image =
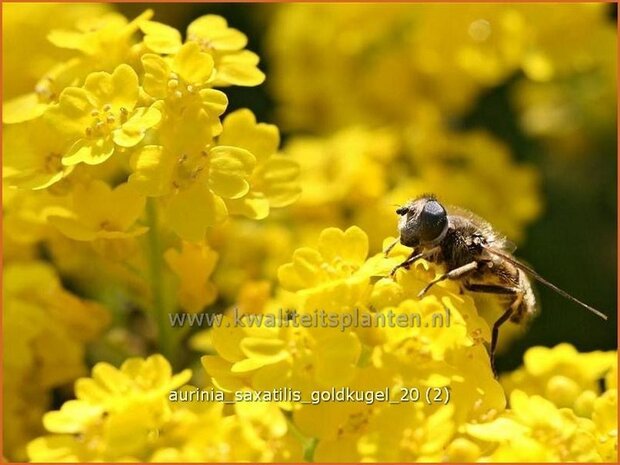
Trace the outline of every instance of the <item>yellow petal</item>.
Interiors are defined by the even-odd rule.
[[[87,36],[79,32],[67,30],[59,30],[52,30],[48,35],[47,38],[51,43],[58,47],[73,50],[79,50],[89,55],[94,54],[97,50],[94,42],[88,40]]]
[[[270,202],[262,193],[252,192],[250,191],[246,196],[240,199],[226,199],[226,204],[231,214],[243,215],[249,218],[258,220],[266,218],[269,214],[270,210]]]
[[[36,93],[30,93],[19,97],[14,98],[8,101],[3,103],[3,123],[8,124],[18,123],[34,119],[42,115],[49,106],[47,103],[41,103]]]
[[[112,74],[104,72],[96,72],[88,75],[83,88],[97,97],[99,103],[98,108],[110,103],[115,113],[119,113],[121,108],[132,111],[136,104],[138,97],[138,77],[134,70],[129,65],[121,64],[116,68]]]
[[[95,165],[103,163],[111,157],[115,148],[112,138],[105,138],[103,139],[80,139],[70,148],[62,159],[62,163],[67,166],[76,165],[80,163],[84,163],[90,165]]]
[[[516,436],[522,435],[528,433],[528,428],[509,418],[502,417],[488,423],[472,424],[465,425],[466,432],[475,438],[494,442],[503,441],[507,441]]]
[[[228,99],[225,93],[215,89],[202,89],[199,93],[202,100],[203,105],[202,106],[207,112],[211,116],[219,116],[224,113],[227,107],[228,103]]]
[[[281,266],[278,270],[278,278],[283,288],[292,291],[314,286],[317,282],[317,277],[323,260],[319,252],[313,249],[305,247],[296,250],[293,255],[293,262]]]
[[[216,50],[228,51],[243,49],[247,44],[247,37],[239,31],[233,28],[229,28],[226,21],[223,17],[215,15],[206,15],[194,20],[188,27],[187,31],[189,40],[203,40]]]
[[[255,162],[254,156],[249,152],[241,148],[229,146],[218,146],[209,151],[209,156],[210,160],[209,171],[209,185],[216,194],[226,198],[239,198],[247,194],[249,187],[248,179],[252,172]]]
[[[241,341],[241,349],[247,357],[265,358],[269,359],[280,354],[285,347],[284,341],[280,339],[267,338],[247,337]]]
[[[227,115],[223,123],[223,131],[218,142],[222,145],[230,145],[243,148],[251,152],[257,159],[259,163],[277,151],[279,145],[280,139],[278,128],[274,125],[262,123],[257,123],[254,114],[248,109],[240,109]]]
[[[152,54],[144,54],[141,59],[144,70],[143,89],[150,95],[155,98],[162,99],[166,97],[169,91],[168,84],[170,70],[168,65],[163,58],[158,55]]]
[[[169,226],[182,238],[191,241],[199,241],[204,239],[208,227],[212,226],[224,220],[227,214],[226,207],[221,198],[212,194],[208,187],[199,182],[195,182],[192,186],[182,190],[171,198],[166,210],[166,214]]]
[[[244,51],[222,57],[217,66],[217,71],[215,81],[218,84],[229,84],[243,86],[255,86],[264,82],[265,78],[264,73],[257,68],[258,56],[253,53],[244,49]]]
[[[213,345],[218,354],[228,362],[236,362],[245,358],[243,352],[241,351],[240,344],[245,336],[243,329],[234,326],[234,322],[231,317],[225,315],[222,319],[222,326],[214,327],[211,332]]]
[[[129,182],[135,185],[142,193],[152,196],[156,196],[164,194],[170,191],[172,180],[172,171],[176,161],[176,157],[171,153],[164,151],[163,147],[156,145],[147,145],[142,147],[132,155],[130,162],[131,167],[133,171],[129,178]]]
[[[52,411],[43,416],[43,421],[45,428],[49,431],[62,434],[73,434],[83,432],[94,419],[101,416],[103,409],[97,405],[90,405],[85,402],[77,400],[71,400],[64,403],[60,411]]]
[[[49,223],[54,226],[63,234],[71,239],[79,241],[91,241],[95,239],[96,235],[95,231],[87,227],[76,219],[71,217],[65,217],[50,215],[48,218]]]
[[[173,63],[173,70],[179,74],[185,81],[191,84],[202,84],[209,80],[213,69],[213,59],[209,54],[201,52],[199,47],[196,43],[190,42],[183,45],[174,58]]]
[[[144,42],[149,49],[157,53],[164,54],[171,54],[176,52],[181,46],[182,42],[180,33],[177,29],[155,21],[145,21],[140,24],[140,29],[145,33]]]
[[[281,156],[271,156],[260,169],[260,175],[262,182],[264,195],[269,199],[269,205],[275,208],[279,208],[287,206],[293,203],[300,197],[302,189],[298,181],[300,170],[299,164],[295,161]]]
[[[123,147],[133,147],[143,140],[146,130],[158,124],[161,118],[161,114],[155,106],[147,108],[141,108],[136,111],[122,127],[113,131],[113,139],[116,144]]]
[[[322,231],[319,238],[319,245],[318,249],[323,256],[328,262],[338,258],[352,264],[362,264],[365,260],[368,253],[368,237],[358,226],[352,226],[344,232],[336,228],[328,228]]]

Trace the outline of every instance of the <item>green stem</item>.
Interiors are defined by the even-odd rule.
[[[158,339],[160,352],[169,360],[171,364],[174,364],[174,358],[171,329],[166,312],[165,299],[165,293],[163,271],[164,267],[163,258],[163,252],[161,247],[157,207],[154,199],[148,199],[146,207],[147,224],[149,228],[147,235],[148,239],[148,259],[153,315],[156,321],[158,332]]]
[[[309,438],[303,435],[289,416],[287,419],[289,429],[298,440],[299,440],[303,447],[303,452],[305,462],[313,462],[314,451],[319,441],[315,438]]]

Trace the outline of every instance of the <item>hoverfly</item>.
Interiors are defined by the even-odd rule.
[[[423,259],[445,266],[446,272],[427,284],[418,295],[419,299],[435,284],[446,279],[459,281],[465,291],[500,295],[506,300],[507,308],[493,324],[489,354],[492,370],[496,376],[495,354],[500,326],[509,320],[515,323],[526,322],[536,313],[537,305],[528,275],[570,300],[606,320],[608,316],[577,299],[539,275],[532,269],[512,256],[515,246],[494,230],[490,224],[467,210],[453,207],[447,211],[434,195],[427,194],[411,201],[395,210],[400,217],[398,226],[400,237],[386,249],[386,257],[398,242],[413,249],[409,257],[392,270],[391,277],[401,268],[408,269],[416,260]]]

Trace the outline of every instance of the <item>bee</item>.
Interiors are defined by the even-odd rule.
[[[400,216],[398,226],[400,237],[385,250],[386,257],[398,242],[413,249],[408,258],[393,269],[390,275],[392,279],[398,269],[409,269],[412,264],[421,258],[446,267],[445,272],[427,284],[418,294],[418,298],[422,297],[437,283],[448,279],[458,281],[464,291],[499,295],[507,307],[493,325],[489,351],[491,368],[496,376],[495,355],[500,327],[506,322],[525,323],[533,317],[537,310],[537,304],[530,280],[531,277],[605,320],[608,316],[577,299],[539,275],[533,269],[516,259],[512,254],[516,247],[500,234],[485,220],[464,209],[451,207],[447,210],[434,195],[426,194],[398,208],[395,212]]]

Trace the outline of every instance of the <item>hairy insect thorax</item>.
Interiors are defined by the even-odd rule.
[[[444,262],[448,269],[454,269],[478,259],[483,252],[482,245],[487,242],[481,232],[466,220],[456,217],[451,217],[449,226],[444,237],[439,244],[441,249],[440,260]]]

